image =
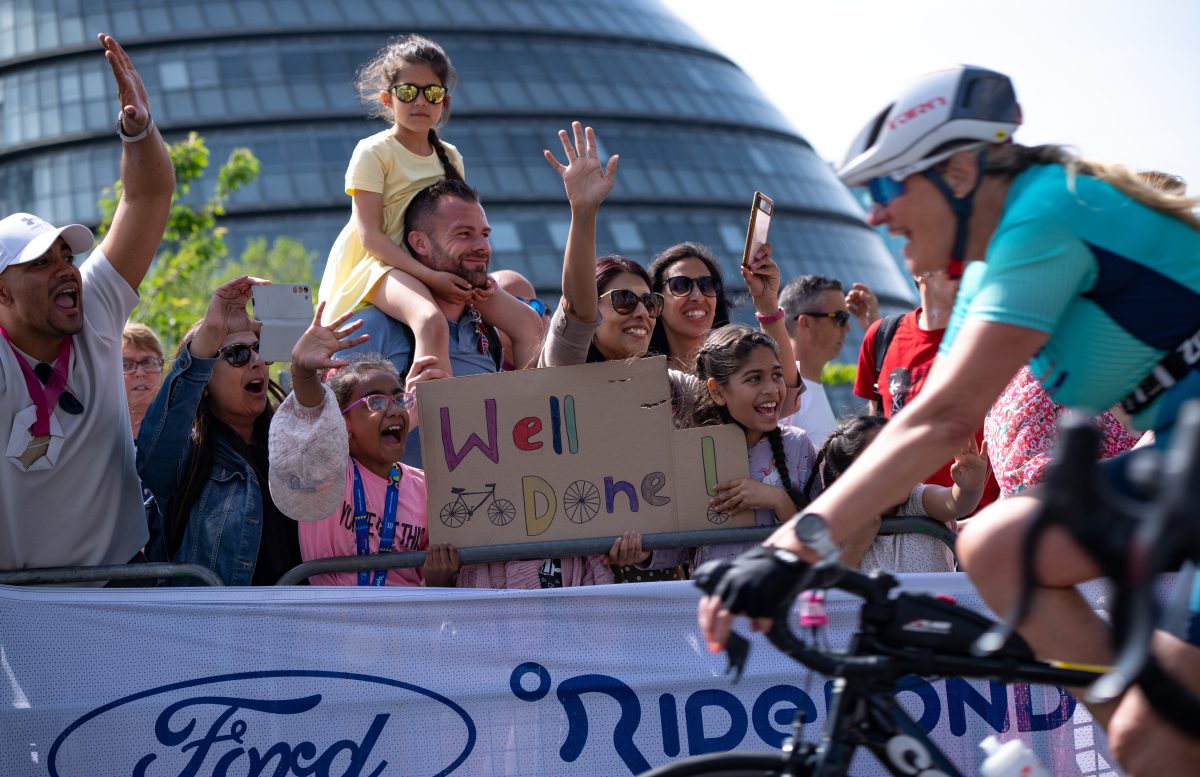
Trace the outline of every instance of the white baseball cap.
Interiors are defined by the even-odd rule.
[[[16,213],[0,220],[0,274],[10,266],[36,260],[49,251],[60,236],[65,239],[74,254],[81,254],[90,250],[94,243],[94,236],[90,229],[80,224],[72,224],[62,227],[55,227],[37,216],[27,213]]]

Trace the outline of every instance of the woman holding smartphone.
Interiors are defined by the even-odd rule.
[[[268,281],[244,276],[217,287],[204,318],[188,330],[178,346],[173,364],[142,422],[137,441],[137,469],[144,485],[150,490],[164,522],[165,560],[199,564],[215,571],[227,585],[270,585],[301,560],[296,525],[273,505],[268,488],[268,433],[272,411],[270,398],[282,399],[282,392],[270,381],[266,363],[259,358],[257,327],[245,311],[253,287]]]

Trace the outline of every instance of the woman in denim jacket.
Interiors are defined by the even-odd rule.
[[[252,286],[267,282],[243,276],[220,286],[215,292],[205,317],[189,330],[178,347],[174,364],[141,424],[137,442],[137,464],[140,477],[152,493],[164,521],[163,529],[169,559],[156,559],[199,564],[213,570],[228,585],[269,585],[301,561],[295,522],[282,515],[272,503],[267,485],[267,439],[271,414],[267,365],[258,358],[256,327],[245,311]]]

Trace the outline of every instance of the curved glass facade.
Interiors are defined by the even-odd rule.
[[[888,307],[909,307],[914,295],[878,235],[863,224],[861,206],[745,74],[653,0],[447,0],[435,3],[398,0],[0,0],[0,211],[31,210],[55,222],[97,222],[96,197],[117,177],[120,144],[113,136],[115,91],[94,39],[96,31],[111,31],[127,47],[146,83],[157,122],[169,140],[197,131],[207,139],[215,166],[235,147],[248,146],[262,162],[260,180],[231,198],[225,223],[235,247],[257,235],[295,237],[323,257],[349,215],[349,199],[342,190],[344,171],[356,141],[386,125],[368,120],[352,86],[353,74],[392,34],[417,32],[437,38],[454,60],[461,82],[444,136],[464,153],[468,181],[478,188],[494,229],[494,265],[526,273],[548,300],[557,293],[569,216],[559,178],[545,165],[540,151],[559,146],[555,132],[576,117],[597,127],[606,153],[621,153],[617,187],[601,214],[598,248],[647,262],[665,246],[687,239],[707,243],[722,257],[727,278],[736,279],[751,193],[763,189],[778,203],[771,236],[785,278],[812,271],[870,284]]]

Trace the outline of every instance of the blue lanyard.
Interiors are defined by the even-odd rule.
[[[394,463],[389,473],[383,520],[380,532],[379,553],[391,553],[395,534],[398,503],[398,487],[401,477],[400,466]],[[363,484],[357,464],[354,465],[354,499],[356,547],[357,555],[370,555],[369,538],[369,521]],[[373,578],[367,570],[360,570],[358,574],[358,586],[370,585],[381,586],[385,584],[387,570],[374,570]]]

